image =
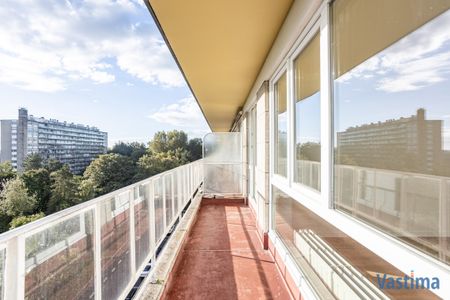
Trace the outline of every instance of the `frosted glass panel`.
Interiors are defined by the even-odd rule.
[[[222,165],[219,164],[215,165],[209,165],[206,169],[205,180],[205,189],[207,186],[207,193],[242,193],[242,166],[233,164],[226,164]]]
[[[131,277],[130,268],[130,234],[129,230],[130,226],[129,215],[129,193],[126,192],[111,199],[104,201],[101,206],[101,252],[102,284],[102,299],[117,299],[124,290],[128,283]]]
[[[204,163],[203,167],[204,177],[204,189],[205,193],[220,194],[242,194],[242,177],[243,169],[242,158],[241,137],[240,133],[233,132],[229,133],[213,133],[207,134],[204,138]],[[196,167],[194,171],[194,177],[197,181],[193,183],[196,184],[201,174],[200,168]]]
[[[172,176],[167,174],[164,178],[165,182],[165,208],[166,222],[166,226],[168,226],[171,222],[173,218],[173,206],[172,185]]]
[[[135,237],[136,259],[136,268],[140,267],[148,255],[150,251],[149,228],[149,208],[148,204],[149,198],[149,184],[148,184],[135,187],[135,199],[134,198],[135,206],[134,210],[135,212]]]
[[[154,195],[154,199],[155,221],[155,230],[156,242],[158,242],[162,236],[162,235],[164,231],[164,219],[163,202],[162,189],[161,184],[162,180],[163,179],[159,178],[153,181]]]
[[[178,170],[174,172],[173,173],[173,182],[174,200],[174,209],[176,216],[179,210],[179,201],[180,197],[179,192],[179,175],[181,171],[182,170]]]
[[[94,299],[94,231],[93,212],[89,211],[60,222],[44,230],[38,232],[26,238],[25,243],[25,298],[30,299]]]
[[[241,136],[240,133],[209,133],[204,138],[204,162],[209,163],[211,162],[216,163],[220,162],[223,163],[240,163],[242,160]]]

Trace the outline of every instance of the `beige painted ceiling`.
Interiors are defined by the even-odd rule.
[[[243,106],[255,79],[289,10],[293,0],[149,0],[148,5],[186,78],[210,126],[213,131],[229,131],[237,112]]]

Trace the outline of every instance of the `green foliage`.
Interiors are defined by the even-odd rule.
[[[109,153],[114,153],[129,157],[134,161],[137,162],[141,156],[142,157],[145,154],[147,150],[145,144],[136,142],[128,143],[120,142],[116,144],[115,144],[111,150],[110,149]]]
[[[0,163],[0,188],[1,190],[1,186],[7,181],[14,178],[16,176],[16,172],[13,168],[11,162],[7,161],[9,162]]]
[[[89,165],[84,174],[83,182],[85,180],[90,181],[91,186],[95,188],[96,194],[104,194],[118,189],[132,183],[132,180],[136,172],[135,165],[131,158],[119,154],[111,153],[109,154],[105,154],[100,156]]]
[[[138,171],[136,178],[138,180],[143,179],[168,170],[187,163],[190,161],[198,159],[202,156],[201,141],[200,139],[194,139],[189,141],[185,132],[174,130],[169,132],[157,132],[154,136],[153,140],[149,143],[149,149],[148,153],[141,157],[137,163]]]
[[[26,157],[23,163],[24,170],[27,171],[31,170],[35,170],[39,169],[43,167],[43,160],[41,156],[37,153],[33,153],[35,154],[31,154]]]
[[[149,144],[149,149],[152,153],[156,153],[167,152],[171,150],[174,151],[177,149],[187,149],[188,141],[187,134],[182,131],[173,130],[166,133],[167,132],[161,131],[154,134],[153,140]]]
[[[47,169],[49,173],[51,173],[59,170],[63,168],[64,164],[60,162],[60,161],[56,159],[51,158],[45,161],[45,169]]]
[[[12,217],[7,215],[4,213],[0,211],[0,232],[3,232],[9,230],[10,226],[10,223],[12,219]]]
[[[44,213],[40,212],[41,213],[38,213],[26,216],[19,216],[13,219],[10,223],[10,229],[16,228],[31,222],[39,219],[45,216]]]
[[[14,179],[10,180],[3,185],[3,189],[0,195],[0,211],[5,214],[12,217],[18,216],[26,214],[33,212],[36,206],[37,202],[35,195],[30,195],[23,181],[19,177]]]
[[[38,169],[26,171],[21,175],[21,179],[22,179],[27,189],[30,196],[35,196],[37,201],[36,212],[42,212],[47,210],[47,206],[50,198],[51,192],[51,187],[50,174],[48,170],[43,168]]]
[[[188,140],[187,134],[181,131],[174,130],[169,132],[157,132],[147,148],[143,143],[126,143],[120,142],[113,147],[108,154],[101,155],[89,165],[82,177],[73,175],[68,166],[55,159],[43,160],[39,154],[31,154],[24,160],[24,173],[17,175],[10,162],[0,164],[0,232],[23,225],[44,216],[44,212],[48,214],[58,211],[118,189],[137,181],[158,174],[202,157],[202,139],[194,139]]]
[[[88,178],[89,179],[84,179],[80,180],[80,182],[78,194],[81,201],[85,201],[93,199],[96,195],[100,194],[100,193],[96,187],[96,186],[92,179]]]
[[[320,143],[310,142],[306,142],[308,143],[298,144],[297,147],[297,158],[303,160],[316,161],[320,162],[321,158],[321,148]]]
[[[195,138],[188,141],[187,149],[189,154],[189,157],[188,155],[190,161],[194,161],[202,158],[203,154],[202,141],[203,140],[199,138]]]
[[[141,158],[138,163],[138,175],[139,179],[143,179],[160,173],[174,168],[181,165],[185,164],[189,161],[188,158],[189,153],[185,150],[181,149],[177,149],[176,151],[161,152],[152,154],[147,154],[142,157]]]
[[[51,196],[47,208],[47,213],[52,213],[69,207],[79,203],[78,188],[79,182],[70,171],[69,167],[66,164],[63,168],[50,174],[51,180]]]

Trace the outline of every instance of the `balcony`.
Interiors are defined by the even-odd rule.
[[[3,299],[250,299],[298,299],[309,298],[332,299],[436,299],[436,295],[426,289],[381,289],[377,277],[381,274],[403,278],[405,274],[339,229],[327,218],[317,215],[314,210],[299,203],[277,188],[273,187],[273,223],[268,235],[261,227],[261,220],[268,218],[268,212],[262,214],[243,197],[245,181],[241,133],[213,133],[204,137],[204,159],[170,170],[108,194],[62,211],[0,235],[0,294]],[[302,179],[320,186],[320,178],[317,163],[304,161]],[[369,181],[359,183],[360,190],[382,189],[385,195],[396,191],[380,186],[372,187]],[[374,170],[352,168],[352,178]],[[299,286],[310,291],[311,295],[300,292]],[[349,168],[339,167],[344,171],[348,172]],[[363,205],[352,200],[353,205]],[[376,176],[386,176],[383,172]],[[360,196],[359,200],[368,198]]]
[[[175,226],[183,216],[185,209],[197,197],[202,181],[202,161],[197,161],[163,173],[113,192],[59,212],[0,235],[0,299],[124,299],[143,274],[155,264],[165,242]]]

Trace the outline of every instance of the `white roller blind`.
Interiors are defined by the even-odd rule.
[[[450,8],[450,0],[336,0],[333,4],[333,36],[334,66],[335,78],[339,77],[361,63],[394,43],[427,22]]]
[[[277,102],[277,113],[280,114],[286,111],[287,98],[286,73],[284,73],[280,78],[275,85],[275,89]]]
[[[294,61],[295,77],[295,83],[296,101],[302,100],[314,94],[320,90],[320,37],[318,33],[317,33]]]

